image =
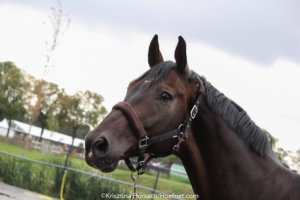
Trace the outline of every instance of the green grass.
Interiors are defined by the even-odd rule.
[[[23,148],[18,146],[13,145],[2,142],[0,142],[0,150],[5,151],[9,153],[15,154],[16,155],[20,155],[21,157],[23,150]],[[45,156],[41,154],[37,151],[26,151],[26,153],[25,157],[31,158],[34,159],[39,160],[43,157]]]
[[[172,179],[187,183],[189,184],[190,182],[188,178],[186,177],[181,176],[173,174],[170,175]]]
[[[171,176],[171,180],[162,176],[160,176],[157,186],[157,190],[161,191],[165,193],[186,194],[193,194],[193,190],[189,182],[185,180],[181,180],[176,177]],[[79,158],[74,157],[70,157],[70,162],[72,162],[72,167],[78,169],[89,172],[92,172],[104,176],[128,182],[132,181],[130,177],[131,172],[129,170],[118,168],[112,173],[103,173],[88,166],[84,160]],[[39,151],[27,150],[25,154],[26,158],[48,162],[59,161],[59,163],[64,163],[65,156],[54,155],[42,154]],[[146,187],[153,188],[156,178],[156,174],[144,174],[138,178],[137,183],[138,184]],[[22,156],[23,148],[18,146],[13,145],[0,142],[0,150],[10,153]],[[148,193],[140,189],[139,192]]]

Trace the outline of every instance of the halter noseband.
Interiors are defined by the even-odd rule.
[[[138,174],[142,174],[146,171],[147,164],[151,159],[155,157],[159,157],[158,155],[146,153],[147,148],[151,145],[157,143],[174,138],[178,137],[178,144],[174,145],[172,150],[175,152],[179,151],[180,144],[186,139],[188,139],[188,134],[190,126],[192,121],[196,116],[198,112],[198,107],[202,99],[205,92],[204,90],[204,86],[201,80],[199,78],[200,88],[196,100],[189,114],[185,119],[183,123],[178,126],[178,128],[172,130],[154,137],[149,138],[137,114],[131,106],[127,102],[123,101],[116,104],[112,109],[119,109],[123,113],[130,123],[133,131],[136,136],[137,136],[139,140],[138,145],[139,151],[138,158],[138,162],[136,167],[133,166],[129,158],[123,158],[128,168],[132,171],[138,171]]]

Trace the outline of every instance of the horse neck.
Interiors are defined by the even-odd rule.
[[[247,199],[252,197],[256,194],[260,194],[261,189],[264,188],[264,184],[274,181],[273,176],[283,170],[281,165],[275,160],[268,155],[261,157],[251,150],[244,140],[240,139],[227,125],[224,120],[212,113],[206,105],[202,105],[199,109],[199,115],[195,120],[192,125],[190,136],[183,146],[183,150],[179,156],[182,160],[189,177],[195,193],[199,195],[199,199]],[[277,185],[272,186],[277,187]]]

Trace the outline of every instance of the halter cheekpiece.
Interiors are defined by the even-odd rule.
[[[198,107],[203,97],[203,91],[199,89],[198,95],[194,104],[188,115],[185,119],[183,123],[178,126],[177,128],[162,134],[149,138],[137,114],[131,106],[127,102],[123,101],[116,104],[113,108],[122,111],[122,112],[128,120],[134,133],[139,139],[138,144],[139,151],[138,158],[138,162],[135,168],[128,157],[124,159],[124,160],[128,168],[132,171],[138,171],[138,174],[142,174],[146,171],[147,164],[151,159],[159,156],[153,154],[147,153],[147,148],[151,145],[157,143],[174,138],[178,138],[177,144],[173,146],[173,152],[179,151],[180,145],[185,139],[188,139],[188,134],[190,126],[192,121],[197,115],[198,111]],[[201,80],[199,80],[201,89],[204,86]]]

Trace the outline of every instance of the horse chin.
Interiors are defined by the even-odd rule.
[[[95,162],[93,167],[100,170],[101,171],[105,173],[113,172],[116,168],[117,168],[119,160],[116,160],[116,161],[109,163],[99,163]]]

